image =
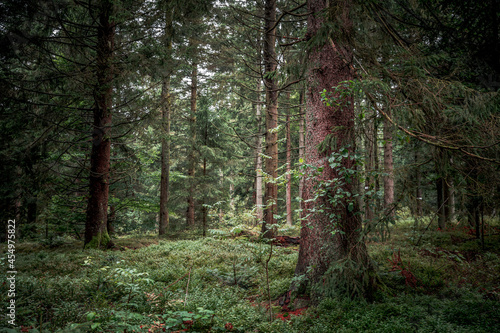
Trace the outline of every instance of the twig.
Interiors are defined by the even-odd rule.
[[[188,291],[190,279],[190,276],[191,270],[193,266],[191,266],[188,273],[188,279],[186,289],[186,294],[184,303],[184,307],[185,307],[187,303]]]
[[[190,270],[189,272],[185,274],[181,277],[172,283],[168,285],[168,286],[164,288],[166,290],[167,289],[178,282],[182,279],[189,274]]]

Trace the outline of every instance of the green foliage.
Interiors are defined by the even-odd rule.
[[[18,244],[19,257],[16,262],[18,273],[16,286],[19,323],[34,327],[40,331],[56,331],[90,332],[134,330],[141,332],[167,327],[171,330],[206,331],[224,332],[226,323],[231,323],[236,331],[258,330],[262,332],[349,332],[359,331],[388,332],[406,331],[413,332],[482,332],[494,330],[499,327],[498,289],[498,272],[500,258],[494,244],[499,241],[493,238],[485,243],[493,250],[482,252],[478,242],[467,242],[454,245],[449,241],[451,235],[462,237],[467,234],[461,230],[445,232],[429,231],[430,238],[416,249],[407,245],[413,226],[409,224],[396,225],[391,241],[386,243],[374,242],[368,244],[371,257],[378,264],[380,288],[373,303],[343,300],[332,293],[316,307],[311,307],[306,313],[284,322],[279,318],[270,323],[265,307],[261,305],[266,302],[265,262],[269,256],[269,244],[238,240],[207,238],[196,240],[163,240],[154,242],[149,238],[117,238],[117,245],[139,247],[135,250],[108,252],[97,250],[81,251],[79,243],[73,242],[54,248],[40,246],[33,252],[34,243]],[[274,252],[268,265],[271,296],[273,300],[287,291],[293,278],[297,256],[297,248],[272,247]],[[418,280],[416,287],[409,286],[399,271],[393,271],[393,255],[399,248],[403,267],[412,272]],[[340,283],[335,278],[341,273],[358,274],[355,268],[340,263],[325,276],[325,284]],[[0,290],[3,299],[7,293],[4,285]]]

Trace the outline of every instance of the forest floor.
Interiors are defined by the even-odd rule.
[[[483,244],[474,238],[474,233],[466,226],[455,226],[446,231],[415,229],[411,223],[392,226],[390,237],[372,238],[368,243],[370,254],[379,269],[379,288],[376,300],[371,303],[353,300],[326,299],[316,306],[310,306],[306,298],[293,301],[284,309],[277,299],[287,291],[292,280],[299,248],[293,244],[272,247],[253,241],[253,234],[248,232],[213,231],[205,238],[195,234],[185,236],[173,235],[161,238],[152,235],[115,238],[116,248],[108,251],[82,250],[82,243],[69,239],[61,239],[44,244],[34,242],[16,243],[15,316],[16,328],[4,321],[0,326],[1,332],[297,332],[500,332],[500,228],[487,225]],[[4,280],[0,290],[2,305],[8,302],[9,282]],[[2,243],[0,265],[7,271],[7,247]]]

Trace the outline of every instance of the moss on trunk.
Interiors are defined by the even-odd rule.
[[[111,244],[112,244],[111,239],[107,231],[107,230],[99,232],[98,231],[97,235],[93,236],[91,240],[83,246],[85,247],[83,248],[105,249],[109,248]]]

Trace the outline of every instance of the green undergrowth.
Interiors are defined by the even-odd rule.
[[[276,317],[271,322],[265,305],[268,300],[265,263],[269,255],[270,246],[255,242],[251,231],[226,230],[212,233],[205,238],[181,235],[125,237],[114,238],[115,250],[82,249],[82,243],[63,238],[52,244],[26,243],[16,245],[16,321],[18,328],[9,330],[16,333],[31,326],[30,332],[172,332],[186,329],[191,332],[435,332],[484,332],[500,331],[500,252],[498,235],[489,235],[482,244],[461,227],[444,231],[415,229],[411,224],[395,226],[389,241],[369,242],[368,247],[379,273],[379,288],[375,302],[324,299],[317,307],[310,307],[297,316],[283,311],[280,316],[291,319],[284,321]],[[298,255],[298,247],[274,247],[268,268],[271,299],[276,299],[289,289]],[[7,303],[7,284],[1,284],[0,291],[2,305]],[[6,249],[2,246],[1,265],[6,268]],[[274,302],[273,311],[280,310]]]

